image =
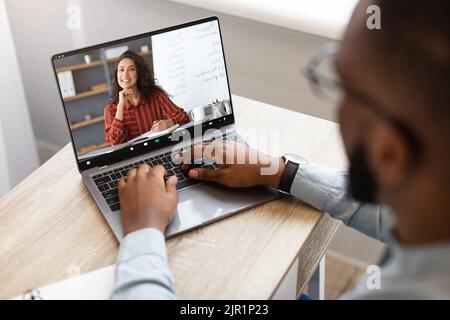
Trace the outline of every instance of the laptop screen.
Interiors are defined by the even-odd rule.
[[[172,136],[176,133],[193,131],[193,126],[202,127],[203,131],[209,127],[220,127],[233,122],[232,107],[218,18],[214,17],[186,24],[69,52],[53,55],[52,60],[80,171],[160,148],[172,142]]]

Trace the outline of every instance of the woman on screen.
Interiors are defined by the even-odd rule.
[[[105,131],[105,141],[113,146],[127,141],[148,131],[160,131],[177,124],[181,125],[189,122],[190,120],[186,112],[172,102],[163,89],[156,85],[151,69],[143,57],[131,51],[126,51],[119,58],[113,84],[111,101],[104,107]]]

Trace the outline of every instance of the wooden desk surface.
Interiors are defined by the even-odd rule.
[[[176,291],[181,298],[190,299],[214,298],[221,299],[268,299],[273,295],[287,271],[299,254],[302,265],[298,287],[303,287],[322,256],[338,225],[336,221],[294,199],[283,198],[187,233],[169,240],[167,246],[169,261]],[[83,184],[75,164],[71,146],[69,143],[59,152],[0,200],[0,298],[10,298],[32,288],[67,278],[78,268],[82,274],[114,263],[118,252],[118,243]],[[345,159],[338,132],[338,127],[334,123],[240,97],[233,96],[237,124],[244,129],[278,129],[281,140],[279,150],[271,153],[295,153],[303,156],[314,162],[341,168],[345,166]]]

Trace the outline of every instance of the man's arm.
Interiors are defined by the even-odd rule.
[[[168,265],[165,244],[164,231],[174,215],[178,201],[176,189],[177,180],[175,176],[171,177],[165,183],[164,179],[165,169],[161,165],[153,168],[145,164],[140,167],[129,171],[126,179],[120,180],[118,184],[121,207],[122,219],[125,236],[121,244],[116,270],[116,281],[112,297],[114,299],[175,299],[176,295],[173,288],[171,276]]]
[[[125,237],[121,244],[115,275],[116,281],[112,297],[114,299],[176,299],[176,295],[173,288],[171,275],[168,267],[165,243],[165,238],[161,231],[153,228],[148,228],[132,232]]]
[[[351,199],[346,192],[348,175],[346,171],[341,171],[326,167],[311,164],[300,167],[296,175],[290,190],[292,195],[317,209],[328,213],[334,218],[341,220],[347,225],[369,236],[385,242],[389,242],[389,232],[393,223],[394,216],[390,208],[382,205],[372,204],[365,204]]]
[[[342,221],[347,225],[365,234],[382,241],[387,242],[389,232],[394,216],[389,208],[379,205],[364,204],[353,200],[346,194],[347,180],[347,172],[310,164],[306,166],[301,166],[297,173],[290,190],[292,195],[299,199],[320,210],[328,213],[333,217]],[[214,181],[233,187],[250,187],[256,185],[265,185],[278,188],[284,169],[284,161],[278,157],[272,157],[259,152],[243,144],[217,141],[218,142],[204,143],[190,153],[203,152],[203,156],[210,157],[215,161],[224,165],[218,170],[199,168],[191,169],[188,174],[195,179]],[[252,165],[250,159],[258,159],[257,163]],[[269,175],[263,175],[264,170],[273,172]],[[239,159],[243,159],[245,164],[237,164]],[[195,158],[194,154],[189,155],[188,159]],[[181,155],[184,160],[186,155]],[[270,167],[274,170],[266,170]]]

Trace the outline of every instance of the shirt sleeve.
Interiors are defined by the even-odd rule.
[[[179,107],[173,103],[171,99],[164,93],[161,92],[159,95],[159,99],[158,100],[161,105],[162,108],[166,119],[170,119],[176,124],[182,125],[189,122],[190,120],[189,116],[187,114],[184,110],[184,109]]]
[[[347,186],[348,174],[346,171],[340,171],[333,169],[311,164],[300,167],[296,174],[290,191],[292,195],[321,211],[327,212],[334,218],[341,220],[347,225],[371,237],[384,242],[390,242],[390,230],[394,222],[394,216],[391,209],[383,205],[362,203],[354,200],[346,193]]]
[[[112,299],[177,299],[172,283],[172,278],[168,266],[164,236],[158,229],[148,228],[133,232],[125,236],[121,243],[118,260],[116,266],[116,272],[115,276],[116,280],[112,296]]]
[[[116,109],[117,108],[113,108],[111,103],[104,108],[105,130],[104,134],[106,142],[112,145],[116,145],[125,142],[127,139],[126,131],[124,127],[124,121],[120,120],[115,117]]]

